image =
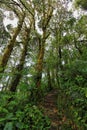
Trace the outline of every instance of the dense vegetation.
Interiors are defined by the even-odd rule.
[[[87,4],[86,0],[75,0],[74,7],[80,7],[80,11],[78,8],[78,15],[76,18],[73,14],[74,9],[69,10],[68,8],[70,0],[8,0],[0,0],[0,55],[0,130],[50,130],[50,118],[44,115],[44,110],[39,107],[40,102],[42,102],[44,98],[50,90],[55,89],[59,90],[58,91],[57,106],[59,111],[58,116],[62,117],[64,115],[68,120],[61,126],[61,130],[87,130],[87,21],[87,14],[85,13],[87,8]],[[5,19],[9,19],[12,23],[4,23]],[[14,19],[15,19],[15,23],[13,24]]]

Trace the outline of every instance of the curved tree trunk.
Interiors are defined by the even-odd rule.
[[[50,20],[52,16],[53,10],[53,8],[49,8],[49,11],[47,15],[46,16],[45,12],[43,12],[43,16],[44,18],[42,27],[43,33],[41,40],[41,43],[39,45],[39,51],[37,60],[36,71],[36,75],[35,80],[36,86],[38,89],[41,85],[42,72],[43,68],[43,62],[45,50],[45,44],[46,40],[49,35],[47,33],[47,27],[49,24]]]
[[[3,73],[6,66],[9,58],[13,49],[16,39],[21,30],[24,20],[25,16],[25,15],[24,13],[21,19],[19,19],[19,21],[18,26],[15,31],[14,34],[8,44],[4,51],[4,53],[2,57],[1,56],[0,65],[0,73]]]
[[[41,83],[42,73],[43,65],[43,61],[45,48],[45,41],[44,41],[41,46],[39,50],[38,58],[36,68],[36,79],[35,77],[36,82],[36,86],[37,88],[40,87]],[[44,38],[44,40],[45,40],[45,39]]]
[[[15,92],[17,88],[17,84],[18,85],[22,75],[21,72],[23,69],[24,64],[26,55],[27,53],[27,48],[29,40],[30,36],[29,38],[30,34],[30,28],[25,30],[26,33],[23,44],[23,49],[21,55],[20,62],[15,69],[15,72],[11,82],[8,87],[9,90],[13,92]]]

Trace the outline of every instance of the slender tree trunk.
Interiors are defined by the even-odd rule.
[[[0,73],[3,73],[6,66],[9,58],[13,49],[16,39],[21,30],[24,20],[25,16],[25,15],[24,13],[21,19],[19,19],[19,23],[18,26],[15,31],[14,34],[8,44],[5,50],[4,49],[4,53],[0,61]]]
[[[36,71],[36,75],[35,80],[36,86],[38,89],[41,85],[42,72],[43,68],[43,62],[45,50],[45,42],[47,38],[49,35],[47,35],[47,27],[49,23],[52,16],[53,10],[53,8],[49,8],[48,13],[49,14],[45,14],[44,9],[43,12],[43,18],[44,16],[42,28],[43,32],[43,35],[41,39],[41,43],[39,45],[39,51],[37,60]],[[44,7],[44,2],[43,5]]]
[[[24,66],[25,59],[27,52],[27,48],[30,36],[30,28],[28,29],[26,29],[25,33],[26,31],[26,33],[23,44],[23,49],[21,55],[20,62],[15,69],[15,72],[12,80],[8,87],[9,90],[13,92],[15,92],[17,88],[17,84],[18,85],[22,75],[21,71],[23,70],[23,66]]]
[[[61,71],[63,69],[62,62],[62,55],[61,46],[59,46],[58,50],[59,48],[59,64]]]
[[[52,88],[51,77],[49,68],[47,68],[47,75],[48,83],[48,87],[51,91]]]
[[[74,43],[75,47],[78,51],[81,56],[83,53],[80,47],[78,47],[77,42],[76,44],[76,40]]]
[[[36,82],[36,86],[37,88],[40,87],[41,83],[42,73],[43,65],[43,61],[45,48],[45,41],[44,40],[46,39],[42,40],[43,41],[42,45],[40,45],[38,57],[36,68],[36,79],[35,77]]]

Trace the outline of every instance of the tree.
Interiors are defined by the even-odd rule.
[[[25,15],[24,13],[22,17],[19,21],[19,23],[17,28],[16,28],[14,33],[12,37],[11,38],[11,39],[8,44],[4,51],[3,55],[1,59],[0,64],[1,72],[0,70],[1,74],[3,72],[5,68],[9,58],[12,51],[17,37],[22,27],[23,22],[24,22]]]
[[[23,46],[23,50],[22,50],[19,63],[16,67],[13,74],[14,75],[10,83],[7,88],[8,89],[13,92],[15,92],[17,88],[17,86],[22,76],[22,72],[25,61],[25,58],[27,54],[28,43],[29,43],[30,38],[31,24],[30,27],[26,28],[28,27],[25,27],[24,35],[25,35],[22,40],[23,44],[22,42]]]
[[[86,0],[80,1],[82,0],[75,0],[75,4],[85,10],[87,10],[87,1]]]

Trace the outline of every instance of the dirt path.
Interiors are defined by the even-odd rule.
[[[59,130],[58,126],[59,127],[58,111],[57,106],[57,97],[58,93],[57,90],[53,90],[45,97],[44,101],[43,106],[45,110],[45,115],[46,115],[50,118],[51,122],[51,126],[50,130]]]
[[[51,128],[48,130],[65,130],[65,129],[65,128],[61,127],[65,124],[69,123],[68,119],[64,116],[66,115],[62,115],[62,117],[60,116],[60,112],[58,112],[57,104],[58,90],[56,89],[54,90],[53,90],[47,94],[47,95],[44,100],[44,101],[41,106],[42,106],[44,110],[44,114],[50,118],[51,122]],[[69,129],[67,129],[66,127],[66,130],[69,130],[70,130],[71,127],[71,130],[79,130],[78,129],[75,125],[74,127],[74,125],[75,124],[70,123]],[[73,126],[73,129],[72,127]]]

